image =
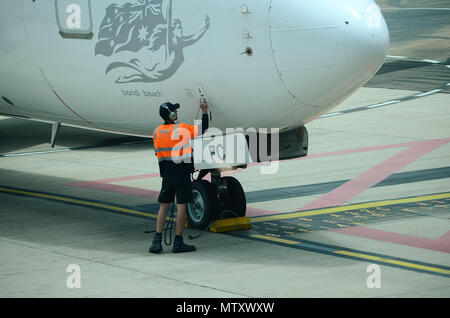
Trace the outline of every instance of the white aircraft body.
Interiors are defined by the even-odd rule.
[[[200,118],[199,106],[200,96],[206,97],[212,113],[211,126],[224,130],[228,128],[280,128],[280,159],[306,155],[308,142],[305,124],[336,106],[368,81],[382,65],[389,45],[388,28],[374,0],[114,0],[0,0],[0,114],[21,117],[53,123],[53,138],[60,124],[125,134],[151,137],[155,128],[162,123],[158,107],[165,102],[180,103],[179,121],[190,123]],[[203,170],[193,183],[194,203],[188,206],[189,224],[203,230],[226,208],[241,216],[245,215],[246,206],[245,193],[237,180],[231,177],[221,177],[219,169]],[[211,183],[201,180],[207,172],[211,172]]]
[[[0,113],[126,134],[149,136],[160,123],[159,105],[167,101],[180,104],[180,120],[188,123],[199,117],[199,87],[206,94],[212,111],[212,126],[222,129],[229,127],[279,128],[284,131],[298,127],[316,118],[342,101],[369,80],[383,63],[389,42],[387,27],[377,5],[371,0],[225,0],[118,0],[114,1],[86,0],[9,0],[0,2]]]

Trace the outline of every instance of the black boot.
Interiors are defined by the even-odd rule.
[[[162,239],[162,233],[156,233],[153,239],[151,247],[149,248],[149,252],[152,253],[160,253],[162,250],[162,243],[161,245]]]
[[[196,251],[196,250],[195,246],[183,244],[183,237],[181,236],[176,235],[174,241],[172,252],[175,253],[191,252]]]

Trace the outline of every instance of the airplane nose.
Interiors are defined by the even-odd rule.
[[[281,80],[290,94],[303,105],[325,110],[335,105],[347,97],[371,78],[382,65],[389,46],[389,37],[387,27],[379,8],[373,0],[321,0],[309,1],[287,0],[273,0],[269,13],[269,25],[273,55],[277,70]]]
[[[360,73],[360,75],[369,79],[379,68],[382,64],[389,48],[389,35],[386,23],[382,15],[378,6],[372,1],[359,1],[351,1],[347,9],[350,14],[347,13],[347,18],[345,22],[343,48],[344,49],[345,63],[351,69]]]

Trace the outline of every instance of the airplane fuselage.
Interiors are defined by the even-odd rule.
[[[180,104],[179,119],[186,123],[200,117],[198,87],[206,93],[212,114],[212,125],[221,129],[229,127],[279,128],[286,130],[300,126],[316,118],[345,99],[372,77],[383,63],[389,40],[386,24],[377,6],[370,0],[315,1],[279,0],[214,1],[210,0],[118,0],[113,3],[109,1],[67,0],[17,0],[0,2],[0,113],[128,134],[149,136],[160,123],[159,105],[167,101]]]

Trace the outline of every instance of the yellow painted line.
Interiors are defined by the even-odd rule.
[[[294,218],[310,216],[334,213],[360,209],[365,209],[369,208],[385,206],[427,201],[448,198],[450,197],[450,193],[443,193],[445,194],[430,195],[411,198],[389,200],[350,205],[345,206],[322,209],[315,210],[303,212],[299,212],[287,213],[272,215],[264,217],[255,217],[251,218],[251,223],[256,223],[274,220],[278,220]]]
[[[272,241],[282,243],[293,245],[297,245],[302,244],[299,242],[290,240],[274,237],[263,235],[250,235],[250,237],[260,239]]]
[[[342,250],[334,251],[332,253],[343,255],[356,257],[364,259],[397,265],[402,267],[406,267],[411,268],[427,271],[440,273],[450,275],[450,270],[429,266],[417,264],[409,262],[401,261],[380,257],[358,253]]]
[[[374,261],[381,261],[384,259],[381,257],[364,254],[353,252],[342,250],[336,250],[338,251],[333,251],[333,253],[350,256],[366,259]]]
[[[157,218],[156,215],[140,211],[124,208],[119,207],[106,204],[82,200],[75,199],[59,196],[32,192],[21,190],[12,189],[0,187],[0,191],[4,192],[24,195],[54,200],[68,203],[72,203],[80,205],[87,206],[96,207],[128,214],[148,217],[153,218]]]
[[[354,257],[361,259],[380,262],[381,263],[391,264],[396,265],[400,267],[414,269],[443,274],[450,275],[450,270],[440,268],[426,265],[422,265],[411,262],[402,261],[383,257],[354,252],[343,250],[336,250],[325,253],[328,254],[336,254]],[[301,242],[275,237],[264,235],[249,235],[249,237],[259,239],[292,245],[301,245]],[[320,243],[317,247],[320,248]]]

